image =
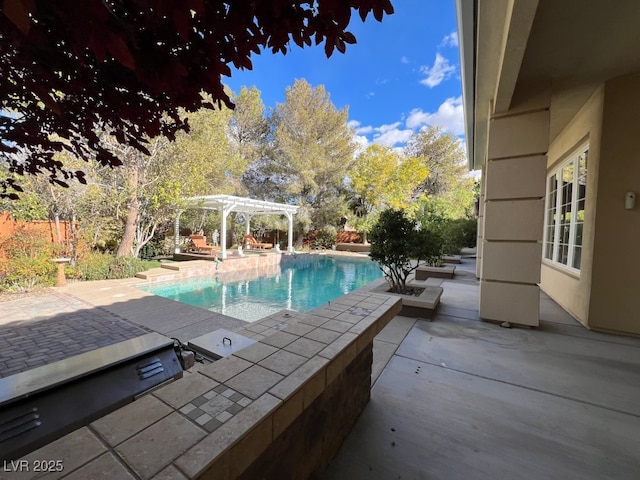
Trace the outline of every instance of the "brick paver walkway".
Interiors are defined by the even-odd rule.
[[[149,330],[134,324],[102,308],[93,306],[81,300],[64,293],[51,290],[36,295],[0,303],[0,377],[4,377],[95,349],[146,334]]]

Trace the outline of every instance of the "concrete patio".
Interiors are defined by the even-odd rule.
[[[640,339],[592,332],[581,326],[544,294],[540,300],[541,325],[538,329],[503,328],[496,324],[479,321],[478,316],[478,288],[472,260],[464,259],[454,280],[443,282],[444,292],[437,314],[432,322],[417,320],[410,329],[373,387],[370,402],[337,456],[323,476],[324,480],[357,479],[637,479],[640,471]]]

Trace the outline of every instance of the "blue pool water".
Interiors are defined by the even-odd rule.
[[[205,276],[144,286],[139,287],[153,294],[248,321],[254,321],[286,308],[301,312],[306,312],[380,278],[382,274],[377,264],[368,259],[322,256],[313,256],[310,258],[300,259],[281,267],[278,272],[268,276],[263,276],[237,281],[225,282],[222,276]]]

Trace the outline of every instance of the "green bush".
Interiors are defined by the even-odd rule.
[[[151,242],[150,242],[146,244],[140,249],[139,258],[143,260],[150,260],[157,256],[158,255],[156,246]]]
[[[458,219],[451,219],[445,220],[441,226],[441,234],[443,241],[443,251],[447,254],[459,254],[462,248],[475,246],[477,241],[477,219],[460,218]]]
[[[315,237],[312,244],[314,248],[331,248],[336,242],[337,231],[335,227],[331,226],[326,226],[321,229],[315,232]]]
[[[0,263],[0,291],[22,291],[31,289],[37,286],[51,286],[55,284],[57,266],[52,260],[56,255],[55,247],[47,240],[33,233],[22,231],[18,231],[13,234],[3,243],[2,248],[6,257]]]
[[[110,254],[96,252],[92,252],[80,261],[74,270],[82,272],[78,278],[82,280],[91,280],[118,279],[135,277],[137,273],[159,266],[160,262],[150,261],[145,261],[137,258],[129,257],[119,257],[117,258]]]
[[[438,262],[442,253],[442,240],[438,234],[423,228],[418,230],[416,221],[407,217],[404,211],[388,209],[382,212],[377,222],[372,228],[370,234],[371,246],[369,256],[375,261],[379,263],[384,274],[391,286],[391,292],[402,292],[406,290],[406,281],[409,274],[415,270],[421,261],[425,261],[430,264]]]
[[[12,292],[29,290],[36,287],[51,286],[55,284],[57,272],[57,265],[51,260],[59,255],[54,245],[46,239],[33,233],[22,231],[17,231],[1,244],[5,257],[0,260],[0,291]],[[137,258],[127,257],[116,258],[111,254],[93,251],[81,256],[76,265],[65,265],[66,278],[80,280],[95,280],[129,278],[133,277],[138,273],[161,265],[156,261],[145,261]]]
[[[111,254],[94,251],[79,259],[75,269],[80,272],[78,278],[82,280],[100,280],[108,278],[109,272],[109,267],[114,258],[115,257]]]

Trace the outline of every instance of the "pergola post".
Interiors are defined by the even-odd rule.
[[[292,214],[288,212],[284,212],[284,213],[288,220],[288,247],[287,251],[290,253],[293,253],[293,214]]]
[[[183,212],[182,211],[178,211],[174,222],[174,253],[179,253],[181,252],[180,247],[180,217]]]
[[[201,208],[221,211],[222,215],[222,223],[220,231],[221,239],[221,249],[222,259],[227,259],[227,247],[226,240],[227,234],[226,221],[230,213],[237,212],[244,214],[246,221],[245,229],[247,234],[251,234],[251,217],[258,215],[286,215],[289,224],[288,233],[288,252],[293,253],[293,216],[297,211],[299,207],[292,205],[251,199],[227,195],[211,195],[207,196],[191,197],[186,200],[201,203],[194,208]],[[178,249],[179,243],[179,234],[176,234],[176,249]]]
[[[227,220],[228,215],[232,212],[235,205],[231,204],[225,206],[222,210],[221,240],[220,238],[221,251],[222,259],[227,259],[227,250],[226,246],[227,230],[226,226]]]
[[[245,214],[245,220],[246,226],[245,231],[245,235],[249,236],[251,232],[250,227],[250,223],[252,216],[247,214]]]

